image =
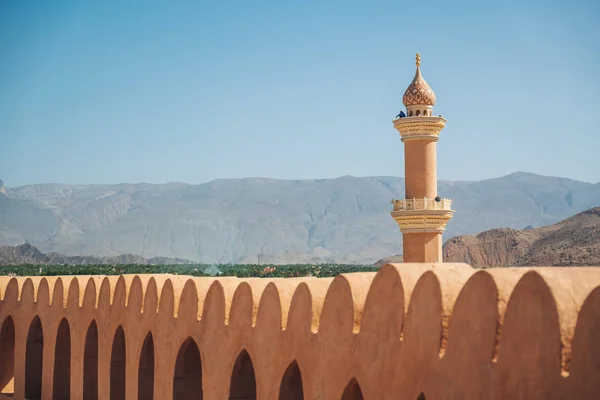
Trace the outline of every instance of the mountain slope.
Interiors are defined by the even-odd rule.
[[[1,195],[14,206],[29,210],[31,217],[17,219],[5,204],[0,204],[0,244],[14,245],[28,242],[43,251],[74,255],[114,256],[129,253],[149,258],[158,256],[179,258],[210,263],[247,262],[316,262],[370,263],[401,251],[401,234],[389,214],[391,197],[403,197],[404,179],[391,177],[371,177],[359,178],[347,176],[335,179],[305,180],[281,180],[257,178],[218,180],[198,185],[175,183],[165,184],[75,185],[46,184],[7,188],[8,197]],[[600,185],[523,173],[516,173],[504,177],[476,182],[439,182],[439,195],[453,199],[456,213],[447,228],[444,238],[501,227],[523,228],[528,225],[536,227],[553,223],[600,204]]]
[[[129,254],[125,254],[114,257],[80,256],[67,256],[56,253],[51,253],[45,254],[29,244],[24,244],[17,246],[0,246],[0,265],[21,265],[25,264],[42,265],[48,264],[59,265],[67,264],[74,265],[87,265],[120,264],[149,264],[153,265],[160,264],[187,264],[192,262],[187,260],[157,257],[158,258],[145,259],[139,256]]]
[[[25,201],[21,201],[7,196],[0,192],[0,244],[10,245],[23,243],[24,239],[34,242],[43,242],[48,240],[54,235],[61,230],[61,219],[50,210],[42,208]]]
[[[495,229],[483,232],[475,236],[460,236],[451,239],[444,244],[443,250],[444,260],[448,262],[465,262],[477,267],[494,266],[529,266],[533,265],[546,266],[582,266],[591,265],[600,266],[600,207],[596,207],[578,214],[572,217],[553,225],[520,231],[512,229]]]

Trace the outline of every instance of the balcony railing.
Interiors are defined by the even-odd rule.
[[[452,200],[444,198],[438,200],[430,198],[426,198],[418,199],[412,198],[414,199],[393,199],[391,202],[394,211],[405,210],[451,210]]]
[[[445,126],[446,121],[443,117],[424,116],[400,118],[394,121],[394,126],[399,132],[403,140],[409,140],[427,138],[433,138],[437,140],[441,131]]]

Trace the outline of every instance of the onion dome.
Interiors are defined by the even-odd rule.
[[[435,94],[422,76],[420,70],[420,55],[416,54],[416,65],[417,67],[415,76],[413,80],[406,90],[403,96],[403,102],[406,107],[417,105],[423,105],[434,106],[436,99]]]

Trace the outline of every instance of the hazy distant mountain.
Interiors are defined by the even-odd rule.
[[[530,266],[534,265],[545,266],[600,266],[600,206],[580,213],[572,217],[553,225],[525,230],[519,230],[503,228],[486,231],[474,236],[460,236],[451,239],[444,244],[443,252],[445,261],[454,262],[466,262],[476,267],[495,266]]]
[[[19,265],[28,264],[41,265],[48,264],[61,265],[65,264],[76,265],[100,265],[107,264],[111,265],[132,264],[147,264],[152,265],[163,264],[188,264],[192,261],[170,258],[158,257],[147,259],[137,255],[129,254],[125,254],[113,257],[85,256],[67,256],[56,253],[49,253],[45,254],[29,244],[14,246],[0,246],[0,265]]]
[[[0,244],[18,244],[26,241],[34,243],[45,242],[57,232],[61,230],[62,222],[59,217],[50,210],[40,207],[27,201],[12,197],[5,189],[4,192],[0,191]]]
[[[384,257],[401,253],[401,235],[390,214],[390,199],[403,197],[404,179],[392,177],[375,177],[359,178],[347,176],[335,179],[305,180],[281,180],[254,178],[215,181],[198,185],[176,183],[166,184],[75,185],[45,184],[8,188],[7,195],[0,195],[0,244],[9,245],[31,243],[42,251],[73,255],[114,256],[129,253],[146,257],[172,257],[209,263],[246,262],[318,262],[371,263]],[[450,223],[444,237],[476,233],[493,228],[507,227],[518,229],[548,225],[600,204],[600,185],[519,172],[504,177],[475,182],[439,182],[439,195],[454,199],[455,217]]]

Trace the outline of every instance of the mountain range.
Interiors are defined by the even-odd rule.
[[[189,264],[193,262],[175,258],[157,257],[146,259],[138,255],[126,254],[111,257],[93,256],[68,256],[54,252],[45,254],[30,244],[26,243],[25,244],[14,246],[0,246],[0,265],[21,265],[25,264],[40,265],[61,265],[65,264],[74,265],[118,265],[129,264],[162,265]]]
[[[12,246],[28,243],[45,253],[54,252],[74,256],[96,256],[109,257],[131,254],[145,258],[163,257],[207,263],[285,263],[328,262],[369,264],[388,256],[402,253],[401,235],[390,214],[390,199],[404,196],[404,179],[395,177],[357,177],[346,176],[335,179],[289,180],[258,178],[218,180],[196,185],[182,183],[93,185],[39,184],[6,188],[0,183],[0,245]],[[503,177],[478,181],[439,181],[439,195],[453,199],[456,212],[444,235],[446,239],[461,235],[469,235],[495,228],[521,229],[553,224],[580,212],[600,205],[600,185],[567,179],[518,172]]]

